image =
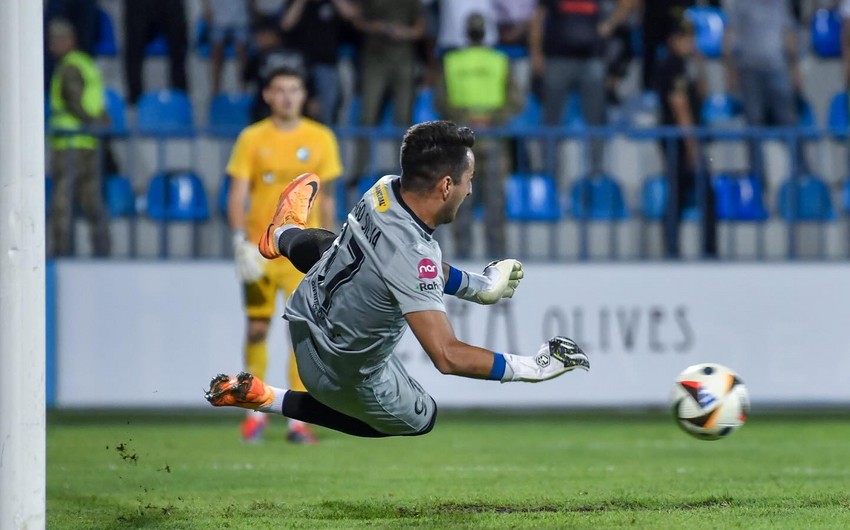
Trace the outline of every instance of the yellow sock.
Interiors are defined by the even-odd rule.
[[[294,353],[290,351],[289,358],[289,388],[296,391],[305,392],[307,391],[302,382],[300,378]]]
[[[268,358],[267,346],[266,341],[262,341],[253,343],[249,342],[245,344],[245,363],[246,371],[261,379],[265,379],[265,375],[267,370]]]

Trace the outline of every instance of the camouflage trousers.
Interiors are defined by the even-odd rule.
[[[73,255],[74,251],[73,231],[74,205],[78,204],[89,225],[92,249],[95,256],[107,256],[110,252],[109,217],[103,202],[98,167],[98,151],[91,149],[71,149],[53,150],[51,164],[52,168],[53,188],[51,199],[49,225],[52,236],[53,256]]]

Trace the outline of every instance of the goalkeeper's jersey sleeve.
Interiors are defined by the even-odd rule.
[[[442,260],[441,250],[430,229],[407,206],[401,199],[399,176],[386,176],[376,183],[361,199],[349,214],[342,230],[332,246],[313,267],[288,302],[285,318],[291,321],[304,321],[310,326],[313,338],[325,364],[340,378],[361,378],[386,360],[400,340],[407,327],[403,314],[429,310],[444,311]]]

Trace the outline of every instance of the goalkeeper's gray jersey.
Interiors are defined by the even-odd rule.
[[[403,314],[429,310],[445,311],[443,296],[444,283],[441,250],[430,229],[401,200],[399,176],[385,176],[367,192],[348,215],[347,220],[333,245],[310,270],[288,301],[284,318],[290,321],[305,321],[309,326],[322,364],[331,378],[338,382],[360,382],[384,364],[400,340],[407,327]]]

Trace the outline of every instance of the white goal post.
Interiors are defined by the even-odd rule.
[[[45,218],[44,161],[43,4],[42,0],[0,0],[0,529],[41,529],[45,527],[46,442],[45,437]]]

